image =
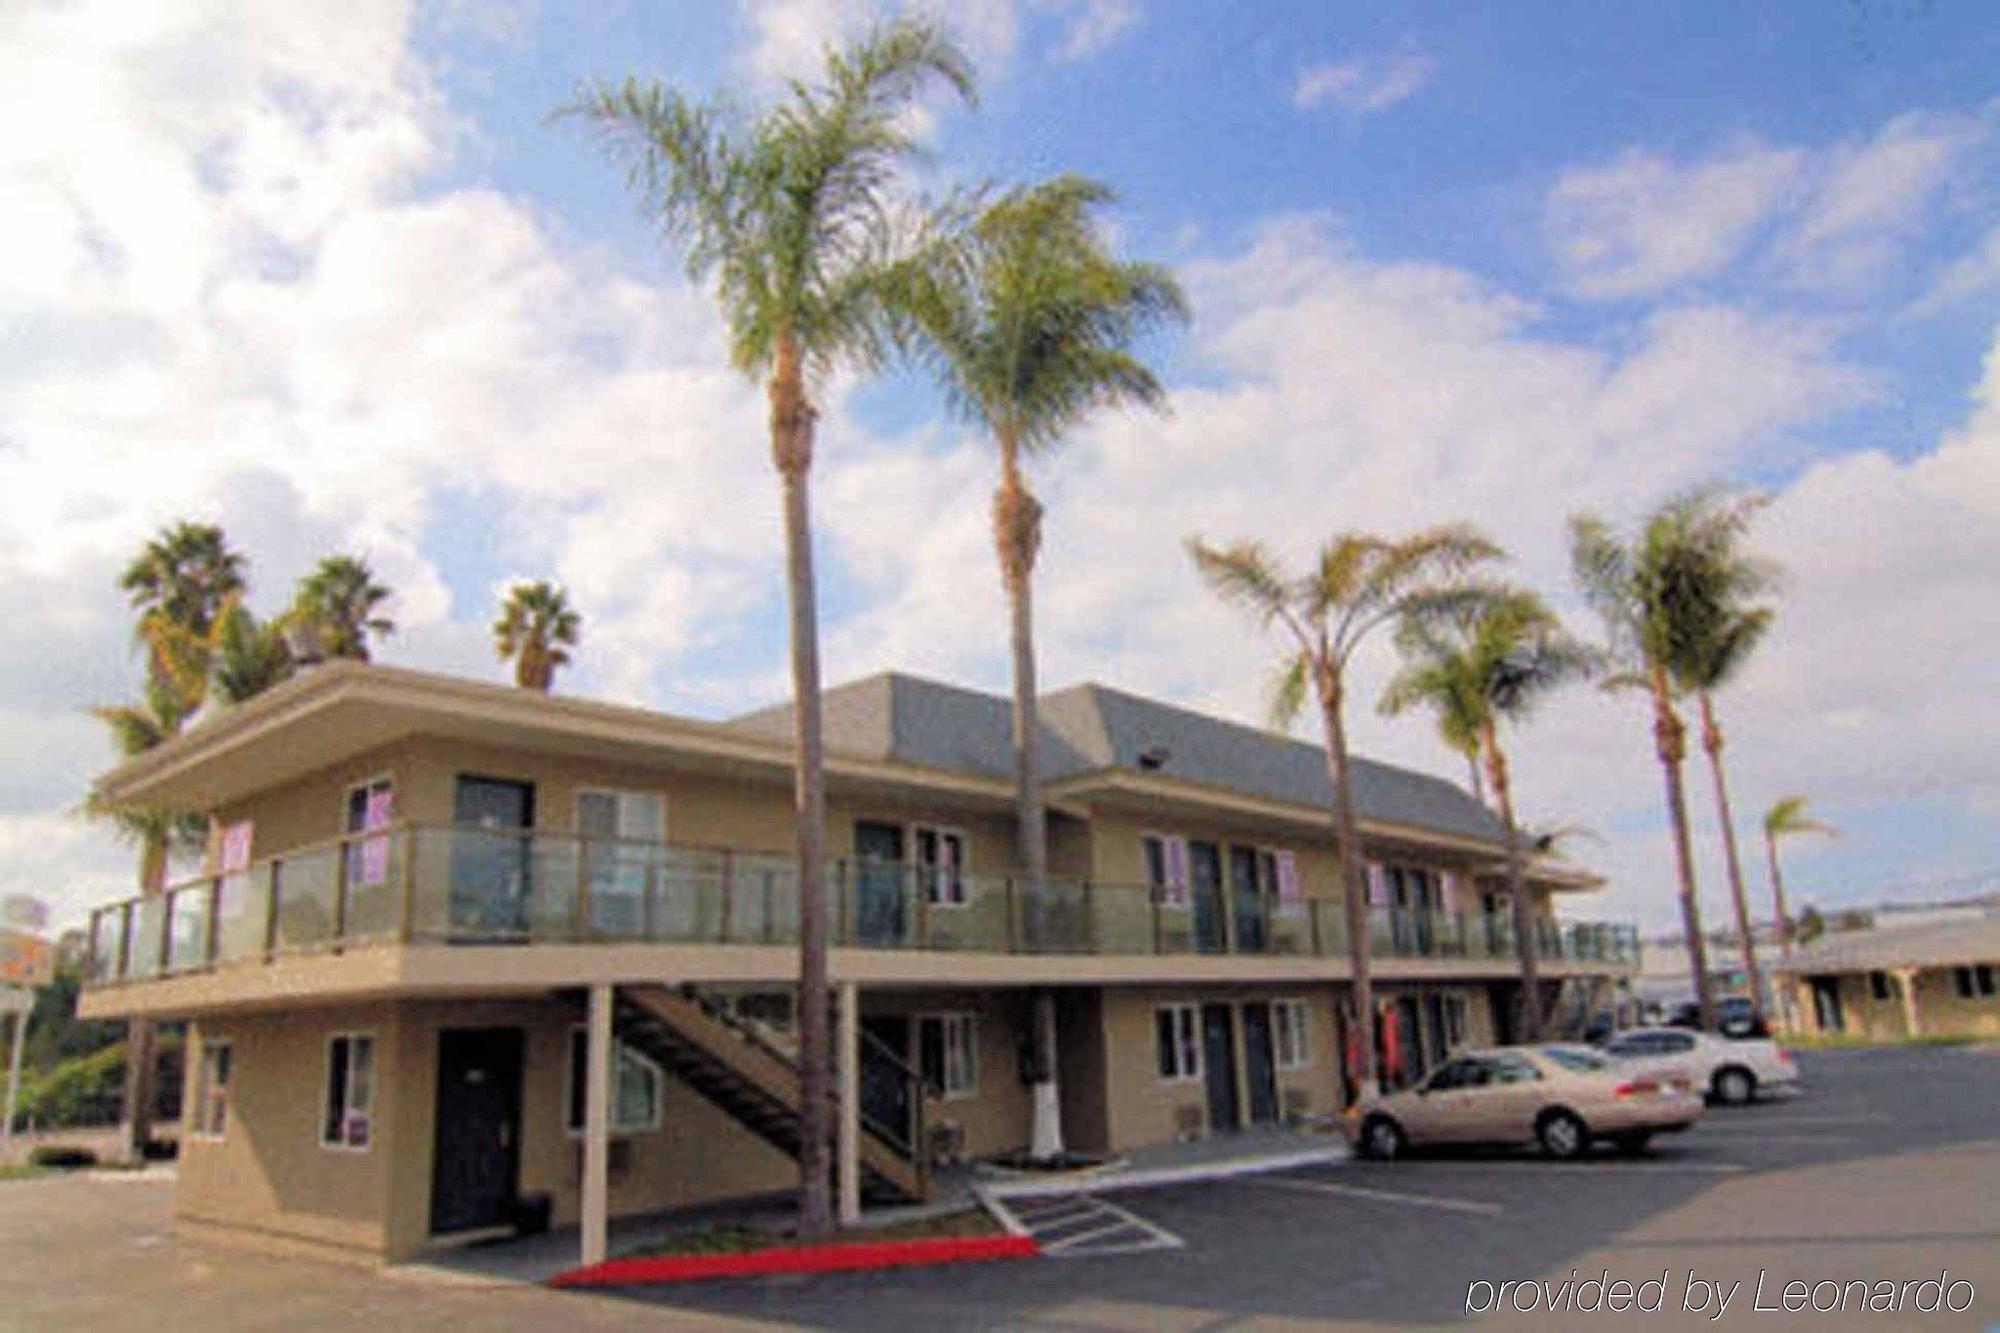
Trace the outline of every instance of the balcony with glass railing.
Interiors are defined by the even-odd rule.
[[[391,945],[642,943],[745,945],[794,944],[798,937],[796,866],[787,855],[528,831],[401,825],[327,842],[100,909],[90,917],[88,979],[95,986],[176,976],[283,957]],[[1015,876],[915,863],[842,858],[829,862],[825,878],[830,940],[835,947],[1028,955],[1346,957],[1348,932],[1339,900],[1309,897],[1286,901],[1209,886],[1145,886],[1052,877],[1037,889]],[[1383,959],[1511,960],[1516,947],[1511,917],[1372,907],[1366,915],[1371,957]],[[1546,960],[1631,966],[1639,959],[1636,929],[1625,924],[1538,921],[1537,953]]]

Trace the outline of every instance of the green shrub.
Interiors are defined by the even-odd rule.
[[[93,1167],[98,1163],[97,1153],[89,1149],[72,1145],[49,1144],[34,1147],[29,1154],[29,1166],[57,1169],[73,1169]]]

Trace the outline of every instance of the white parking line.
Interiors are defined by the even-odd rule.
[[[1023,1211],[1017,1207],[1008,1212],[1018,1220],[1023,1230],[1037,1239],[1045,1256],[1057,1258],[1125,1254],[1153,1250],[1185,1248],[1183,1239],[1128,1210],[1087,1194],[1062,1197],[1052,1208],[1046,1204]]]
[[[1703,1139],[1716,1138],[1751,1143],[1838,1144],[1853,1142],[1852,1136],[1842,1135],[1805,1133],[1797,1134],[1771,1133],[1759,1130],[1725,1130],[1706,1128],[1699,1132]]]
[[[1490,1162],[1468,1161],[1427,1161],[1409,1163],[1413,1169],[1440,1170],[1517,1172],[1526,1175],[1548,1172],[1579,1172],[1611,1177],[1628,1172],[1661,1171],[1721,1174],[1746,1172],[1750,1167],[1734,1163],[1605,1161],[1601,1162],[1497,1161]]]
[[[1878,1124],[1891,1122],[1894,1117],[1884,1114],[1829,1115],[1792,1115],[1779,1113],[1775,1115],[1758,1117],[1758,1123],[1783,1126],[1814,1124],[1818,1125]],[[1708,1122],[1703,1128],[1713,1128],[1718,1122]],[[1750,1122],[1744,1120],[1743,1125],[1747,1128]]]
[[[1243,1184],[1323,1195],[1356,1197],[1383,1202],[1429,1207],[1443,1210],[1496,1216],[1505,1210],[1499,1205],[1492,1203],[1321,1182],[1267,1176],[1244,1179]]]

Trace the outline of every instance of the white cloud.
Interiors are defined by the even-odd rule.
[[[1963,303],[2000,285],[2000,227],[1995,227],[1974,247],[1951,262],[1934,281],[1929,289],[1914,307],[1915,313],[1927,313]]]
[[[1681,164],[1645,151],[1631,150],[1603,165],[1564,171],[1557,180],[1547,200],[1547,225],[1552,245],[1579,295],[1597,299],[1651,296],[1687,280],[1715,275],[1736,258],[1759,225],[1771,215],[1798,178],[1804,154],[1746,142],[1709,159]]]
[[[1320,63],[1302,70],[1293,88],[1292,102],[1296,109],[1310,110],[1328,102],[1355,114],[1370,114],[1386,110],[1415,95],[1431,82],[1437,72],[1434,59],[1422,51],[1407,47],[1388,53],[1358,56],[1337,62]]]
[[[1868,141],[1837,145],[1821,168],[1821,183],[1786,245],[1798,280],[1807,285],[1842,288],[1864,282],[1894,262],[1956,162],[1986,135],[1987,128],[1977,118],[1910,113],[1893,119]]]
[[[1110,47],[1138,25],[1143,15],[1137,0],[1035,0],[1036,6],[1054,13],[1065,20],[1062,34],[1053,51],[1057,59],[1070,61],[1086,59]]]

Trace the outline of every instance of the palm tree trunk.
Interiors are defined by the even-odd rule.
[[[1466,754],[1470,780],[1470,789],[1476,800],[1482,805],[1486,803],[1486,797],[1482,780],[1482,773],[1478,752],[1474,751]]]
[[[1018,854],[1029,903],[1045,902],[1047,886],[1046,814],[1038,777],[1037,674],[1033,643],[1032,575],[1040,544],[1041,505],[1026,486],[1020,472],[1018,442],[1011,429],[995,431],[1001,452],[1002,480],[995,493],[993,514],[995,539],[1010,611],[1010,648],[1013,682],[1012,721],[1015,764]],[[1044,990],[1034,996],[1034,1074],[1031,1154],[1040,1161],[1060,1158],[1064,1150],[1056,1069],[1054,994]]]
[[[1752,925],[1728,796],[1722,754],[1724,739],[1715,717],[1710,696],[1705,691],[1699,697],[1704,749],[1709,759],[1724,847],[1726,868],[1730,884],[1746,979],[1754,1005],[1762,1011],[1768,1000],[1756,954]]]
[[[1315,665],[1326,741],[1326,761],[1333,794],[1335,834],[1340,860],[1356,1029],[1355,1094],[1363,1101],[1380,1093],[1375,1058],[1376,1045],[1369,930],[1366,907],[1367,883],[1349,776],[1349,759],[1343,719],[1341,683],[1322,653]]]
[[[1650,685],[1654,700],[1656,753],[1662,765],[1683,927],[1702,1030],[1715,1031],[1714,1011],[1692,861],[1689,830],[1681,770],[1685,752],[1685,728],[1674,709],[1663,668],[1655,665],[1650,671]]]
[[[1483,743],[1490,785],[1506,831],[1507,880],[1520,969],[1523,1001],[1522,1024],[1524,1039],[1534,1043],[1542,1038],[1543,1020],[1534,916],[1525,881],[1525,852],[1511,801],[1511,782],[1504,753],[1499,746],[1496,729],[1489,717],[1482,725]]]
[[[800,1230],[806,1237],[826,1236],[832,1229],[829,1095],[830,1091],[826,897],[825,890],[825,797],[822,767],[820,675],[808,481],[812,457],[814,413],[804,394],[800,354],[793,338],[781,336],[769,390],[773,455],[782,484],[794,714],[795,774],[795,834],[800,942],[799,992],[797,997],[800,1080]]]

